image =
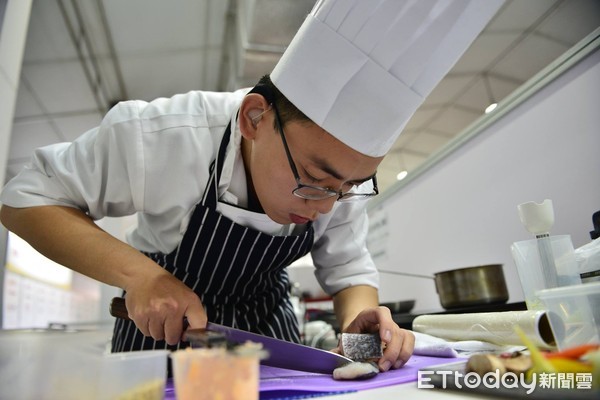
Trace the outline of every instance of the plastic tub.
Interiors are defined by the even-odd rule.
[[[548,237],[553,258],[551,264],[552,270],[547,270],[540,253],[540,241],[536,239],[516,242],[511,246],[512,255],[517,269],[528,310],[545,310],[543,303],[536,294],[542,290],[579,284],[581,280],[570,235],[560,235]],[[554,279],[547,280],[548,277],[553,277]]]
[[[39,330],[26,330],[0,331],[0,400],[34,399],[39,400],[80,400],[137,399],[160,400],[164,398],[164,387],[166,379],[168,351],[162,350],[107,354],[112,331],[59,331]]]
[[[189,348],[171,353],[175,391],[178,400],[207,400],[220,399],[243,400],[259,400],[259,365],[261,353],[256,351],[245,354],[235,354],[222,348],[203,348],[193,349]]]
[[[102,372],[96,399],[101,400],[107,399],[130,400],[160,400],[164,398],[167,373],[167,357],[171,352],[167,350],[146,350],[130,352],[109,354],[102,357]]]
[[[542,290],[535,293],[547,309],[551,327],[560,350],[578,345],[590,343],[600,343],[600,282],[594,282]]]

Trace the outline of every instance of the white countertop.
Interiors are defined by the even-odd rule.
[[[344,394],[320,397],[320,399],[343,400],[370,400],[374,399],[381,400],[393,400],[404,399],[417,400],[421,399],[426,400],[442,400],[463,399],[467,398],[472,399],[490,399],[490,397],[478,394],[439,389],[429,389],[417,388],[417,382],[396,385]]]

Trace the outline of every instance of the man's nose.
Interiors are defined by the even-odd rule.
[[[332,209],[334,204],[337,200],[337,196],[334,196],[329,198],[320,200],[308,200],[311,208],[318,212],[320,214],[325,214],[329,213]]]

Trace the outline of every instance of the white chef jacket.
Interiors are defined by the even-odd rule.
[[[295,225],[279,225],[266,216],[239,209],[247,205],[247,186],[240,148],[241,134],[236,122],[236,114],[247,89],[229,93],[193,91],[170,98],[160,98],[151,102],[135,101],[122,102],[109,111],[99,126],[87,132],[71,143],[61,143],[40,148],[35,151],[30,164],[6,185],[0,196],[1,203],[14,207],[57,205],[81,208],[94,219],[137,214],[137,226],[127,234],[127,241],[135,248],[148,252],[170,253],[180,243],[195,205],[202,197],[209,178],[209,164],[215,159],[227,124],[231,122],[232,137],[228,146],[219,188],[220,203],[217,210],[235,222],[272,235],[288,235],[294,233]],[[366,285],[378,287],[378,273],[366,247],[368,224],[365,201],[336,203],[331,212],[320,216],[314,223],[315,242],[311,254],[316,267],[315,274],[322,288],[330,295],[352,285]]]

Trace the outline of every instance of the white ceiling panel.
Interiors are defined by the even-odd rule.
[[[476,111],[475,118],[485,111],[486,107],[492,103],[497,103],[499,100],[504,98],[518,88],[521,85],[512,80],[509,81],[493,76],[484,75],[476,77],[472,83],[460,96],[455,99],[455,105],[471,110]]]
[[[125,57],[121,58],[121,66],[127,86],[129,97],[137,99],[149,101],[157,97],[170,97],[175,94],[201,88],[201,80],[204,64],[202,59],[197,52],[183,51],[153,53],[146,56]]]
[[[121,99],[121,86],[116,73],[114,60],[110,56],[100,55],[97,59],[97,64],[103,84],[103,88],[106,90],[108,98],[112,101]],[[127,93],[128,84],[125,80],[123,90]],[[128,94],[124,97],[132,98]]]
[[[381,190],[382,186],[388,188],[395,184],[397,181],[394,176],[396,175],[392,172],[386,172],[386,170],[382,170],[381,174],[378,169],[378,186]]]
[[[409,149],[406,149],[399,155],[405,167],[408,171],[412,171],[416,169],[420,165],[429,157],[430,153],[423,155],[418,152],[414,152]]]
[[[464,91],[466,86],[474,79],[472,74],[459,74],[451,72],[432,92],[426,99],[421,108],[422,109],[426,109],[432,106],[439,106],[448,104],[454,101]]]
[[[497,15],[493,19],[486,29],[493,32],[500,31],[514,31],[521,32],[526,30],[542,18],[546,14],[563,2],[563,0],[509,0]]]
[[[59,61],[58,62],[41,64],[24,64],[22,70],[22,74],[27,80],[31,84],[33,93],[41,102],[44,109],[51,113],[69,112],[84,109],[92,109],[97,107],[81,66],[77,61]]]
[[[243,59],[238,68],[238,76],[242,77],[247,76],[261,76],[270,72],[279,60],[281,54],[273,53],[252,51],[248,51],[243,54]]]
[[[228,11],[229,1],[215,0],[209,0],[207,8],[207,17],[203,19],[204,28],[207,33],[207,40],[206,44],[210,46],[217,46],[221,48],[223,43],[226,24],[227,13]]]
[[[569,47],[591,32],[595,28],[599,26],[600,16],[600,1],[596,0],[570,0],[567,2],[562,2],[555,12],[540,24],[539,29],[540,32],[562,42]],[[573,21],[566,29],[564,21]]]
[[[241,27],[240,31],[242,38],[246,41],[243,45],[252,47],[255,46],[287,46],[299,28],[305,17],[313,7],[315,0],[296,0],[292,1],[270,0],[254,0],[250,1],[236,0],[231,0],[236,2],[238,6],[238,22]]]
[[[60,60],[74,60],[78,57],[75,49],[71,44],[70,38],[56,1],[35,1],[31,11],[31,18],[29,26],[23,62],[26,64]]]
[[[380,173],[378,169],[378,177],[377,179],[378,183],[378,187],[381,188],[382,186],[386,187],[390,187],[395,184],[397,183],[397,181],[395,177],[397,175],[397,171],[395,174],[384,169],[382,169]]]
[[[11,138],[10,155],[11,158],[22,159],[30,157],[32,153],[32,149],[63,141],[63,140],[56,132],[53,126],[46,120],[19,122],[13,125],[13,133]]]
[[[477,118],[481,116],[483,112],[479,113],[471,110],[460,107],[452,106],[443,110],[434,121],[431,122],[425,129],[424,134],[428,129],[441,134],[445,134],[451,137],[463,129]]]
[[[446,136],[435,133],[431,133],[430,131],[424,130],[419,133],[406,147],[406,149],[417,152],[421,153],[430,154],[436,151],[440,148],[447,143],[450,138]]]
[[[96,112],[93,111],[88,113],[83,113],[78,115],[59,117],[53,118],[54,125],[60,132],[62,137],[67,141],[72,141],[86,131],[99,125],[103,116],[103,115],[96,111]]]
[[[80,0],[76,2],[71,2],[67,0],[54,0],[64,2],[66,10],[72,10],[72,6],[76,4],[81,15],[81,20],[76,19],[73,12],[68,12],[71,16],[70,23],[80,29],[83,27],[87,34],[86,39],[90,41],[95,56],[99,58],[104,57],[110,57],[110,48],[109,39],[106,35],[107,28],[104,20],[101,16],[101,7],[105,4],[104,0],[100,1],[96,0]]]
[[[514,79],[506,79],[502,77],[494,75],[489,75],[488,77],[489,79],[491,90],[494,100],[498,101],[504,98],[509,95],[513,92],[520,87],[523,82],[519,82]]]
[[[400,154],[387,154],[377,169],[377,178],[379,187],[389,187],[397,183],[397,176],[400,171],[409,171],[412,169],[410,163],[406,161],[406,157]]]
[[[204,26],[208,10],[208,1],[172,0],[168,1],[156,0],[104,0],[108,22],[118,55],[143,55],[156,52],[170,51],[178,49],[190,49],[202,47],[208,40]]]
[[[473,80],[471,85],[456,99],[456,104],[464,108],[475,110],[474,117],[480,116],[480,115],[491,102],[491,97],[488,101],[488,92],[486,88],[486,84],[483,76],[478,76]]]
[[[499,74],[513,77],[525,81],[554,60],[563,53],[570,47],[536,34],[533,34],[528,36],[521,42],[516,45],[511,53],[511,57],[507,57],[501,60],[494,66],[493,71]]]
[[[421,106],[413,115],[404,129],[404,131],[418,132],[421,129],[427,126],[441,111],[444,107],[434,106],[429,107],[427,106]]]
[[[378,172],[385,171],[391,173],[396,172],[397,174],[404,165],[402,159],[397,153],[388,153],[384,159],[378,167]]]
[[[400,135],[398,139],[394,144],[391,149],[392,152],[396,151],[396,152],[400,151],[413,140],[419,134],[419,130],[416,130],[412,131],[409,129],[404,129],[402,133]]]
[[[378,181],[378,185],[381,187],[389,187],[397,182],[397,173],[403,170],[412,171],[426,159],[426,157],[420,156],[410,152],[410,151],[405,150],[399,153],[393,152],[387,154],[382,162],[379,166],[377,171]]]
[[[40,106],[40,104],[37,100],[28,89],[28,87],[22,82],[19,86],[17,96],[15,108],[15,113],[14,118],[16,119],[33,116],[38,116],[44,114],[43,110]]]
[[[472,73],[486,70],[494,65],[500,57],[508,51],[516,40],[521,36],[521,32],[493,32],[488,34],[482,35],[474,42],[463,56],[457,62],[450,72],[450,74],[459,75],[462,73]]]
[[[213,48],[205,52],[206,56],[202,61],[203,65],[201,85],[197,89],[213,91],[219,91],[219,83],[223,72],[222,69],[222,54],[223,52],[221,48]]]

